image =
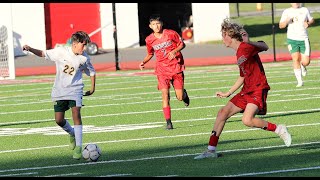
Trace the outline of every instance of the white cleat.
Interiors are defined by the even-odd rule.
[[[301,87],[305,84],[303,82],[299,82],[296,87]]]
[[[275,133],[277,133],[284,142],[287,147],[289,147],[291,145],[292,139],[290,133],[288,131],[286,126],[284,125],[278,125],[275,131]]]
[[[194,158],[194,159],[198,159],[211,158],[218,158],[219,156],[217,155],[219,154],[214,151],[209,151],[209,150],[195,157]]]
[[[301,64],[301,72],[302,76],[306,76],[307,75],[307,71],[306,67]]]

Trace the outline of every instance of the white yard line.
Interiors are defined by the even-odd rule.
[[[102,161],[86,163],[70,164],[64,164],[52,166],[46,166],[34,167],[26,168],[8,169],[0,170],[0,173],[12,172],[27,171],[33,170],[52,169],[68,167],[72,167],[83,166],[100,164],[104,164],[119,163],[128,162],[143,161],[159,159],[164,159],[182,157],[194,156],[200,154],[198,153],[195,154],[182,154],[166,156],[149,157],[133,159],[120,160],[116,160]],[[238,149],[228,150],[224,150],[218,151],[221,153],[230,152],[251,151],[251,152],[256,150],[258,151],[262,149],[272,149],[281,148],[285,146],[286,145],[281,145],[277,146],[267,146],[254,148]],[[279,170],[267,171],[270,173],[268,174],[275,173],[286,172],[290,171],[291,172],[295,172],[304,170],[308,170],[319,169],[319,165],[314,167],[307,167],[291,169]],[[313,144],[319,144],[320,142],[309,142],[307,143],[294,144],[290,147],[303,146]],[[223,175],[226,176],[240,176],[243,174],[239,174],[237,175]],[[243,173],[249,175],[253,173]],[[258,173],[262,173],[262,172],[255,172]],[[263,173],[267,173],[268,172],[264,172]]]

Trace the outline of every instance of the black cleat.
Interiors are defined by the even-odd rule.
[[[190,103],[190,100],[187,93],[186,89],[184,89],[184,94],[185,92],[186,96],[183,100],[185,106],[188,107]]]
[[[167,121],[167,125],[166,129],[168,130],[172,130],[173,128],[173,126],[171,120],[167,120],[166,123]]]

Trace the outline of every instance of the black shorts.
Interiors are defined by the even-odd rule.
[[[74,100],[57,100],[59,101],[55,101],[54,107],[54,111],[57,112],[64,112],[70,109],[71,108],[76,106],[76,101]]]

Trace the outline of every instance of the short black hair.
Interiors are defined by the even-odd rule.
[[[78,31],[74,33],[73,33],[71,37],[71,42],[79,42],[87,44],[91,42],[89,35],[85,32],[83,31]]]
[[[156,21],[163,22],[161,17],[160,14],[152,14],[149,19],[150,24],[152,21]]]

